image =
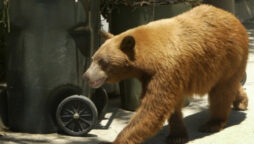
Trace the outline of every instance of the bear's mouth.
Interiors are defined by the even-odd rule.
[[[104,78],[101,78],[97,80],[92,82],[90,80],[89,84],[94,88],[98,88],[102,86],[106,80],[106,78],[102,77]]]

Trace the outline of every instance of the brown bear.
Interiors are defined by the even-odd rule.
[[[118,35],[107,34],[105,33],[104,37],[108,38],[105,42],[95,53],[92,58],[92,62],[90,66],[83,76],[95,88],[100,87],[104,82],[113,83],[129,78],[137,78],[142,84],[143,91],[141,98],[141,104],[133,117],[128,124],[117,137],[113,144],[136,144],[140,143],[156,134],[164,124],[165,120],[169,121],[170,133],[168,139],[168,143],[183,143],[188,141],[188,135],[183,120],[181,109],[185,96],[191,96],[195,94],[203,95],[209,93],[209,108],[211,116],[208,122],[201,126],[199,130],[202,132],[217,132],[225,127],[232,105],[235,109],[242,110],[247,109],[248,100],[246,94],[239,83],[245,72],[248,55],[248,36],[246,30],[239,20],[229,12],[207,5],[201,5],[187,12],[172,18],[155,21],[126,31]]]

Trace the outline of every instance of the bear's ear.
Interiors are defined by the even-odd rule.
[[[100,29],[99,34],[102,38],[104,40],[110,39],[110,38],[114,37],[114,35],[110,33],[103,30],[101,30]]]
[[[126,53],[131,60],[134,60],[135,52],[134,54],[135,40],[133,36],[127,36],[125,37],[124,37],[121,43],[120,48],[122,51]]]

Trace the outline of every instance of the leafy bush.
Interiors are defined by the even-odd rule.
[[[121,5],[127,6],[133,8],[143,6],[151,5],[155,6],[160,5],[169,5],[179,3],[186,2],[190,3],[193,7],[198,5],[202,3],[204,1],[202,0],[101,0],[101,7],[100,5],[101,14],[108,20],[111,13],[113,9],[117,8],[120,4]]]

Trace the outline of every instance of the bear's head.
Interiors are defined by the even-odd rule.
[[[102,32],[102,35],[106,40],[101,46],[95,53],[92,57],[92,62],[87,71],[83,74],[83,78],[88,81],[90,85],[94,88],[97,88],[103,85],[105,82],[110,83],[114,83],[127,78],[134,77],[136,73],[133,66],[135,59],[135,46],[136,44],[135,37],[131,35],[121,34],[123,35],[117,35],[115,36],[109,33]]]

